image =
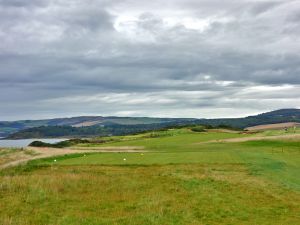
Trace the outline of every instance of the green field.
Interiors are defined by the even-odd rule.
[[[106,144],[82,144],[74,147],[81,148],[112,146],[137,146],[144,147],[144,153],[99,153],[77,154],[32,161],[26,165],[1,171],[0,182],[0,224],[137,224],[284,224],[300,224],[300,139],[262,140],[239,142],[223,142],[222,139],[256,136],[289,135],[294,131],[271,131],[254,134],[245,134],[221,132],[193,132],[187,129],[177,129],[122,137],[108,137]]]

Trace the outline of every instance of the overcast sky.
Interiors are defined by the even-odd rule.
[[[83,115],[98,115],[211,118],[216,117],[238,117],[281,108],[300,108],[300,0],[274,0],[270,1],[256,0],[112,0],[0,0],[0,120],[29,119]]]

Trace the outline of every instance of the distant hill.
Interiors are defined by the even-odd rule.
[[[40,127],[67,126],[78,128],[94,126],[98,126],[103,127],[103,126],[124,125],[141,125],[154,124],[173,123],[171,122],[177,123],[196,120],[195,119],[177,118],[160,118],[138,117],[113,117],[91,116],[80,116],[82,117],[60,118],[55,119],[33,120],[7,121],[0,121],[0,137],[6,137],[14,133],[24,130],[32,128]]]
[[[164,128],[167,127],[187,125],[192,125],[227,126],[242,129],[248,127],[266,124],[293,122],[300,122],[300,109],[281,109],[279,110],[273,111],[243,118],[215,119],[199,119],[167,118],[132,117],[106,117],[96,116],[82,117],[64,118],[44,120],[28,120],[9,122],[0,122],[0,136],[6,137],[14,139],[21,138],[63,137],[96,136],[121,135]]]
[[[253,116],[249,116],[244,118],[220,119],[215,119],[201,120],[202,124],[207,124],[215,126],[220,124],[235,127],[245,129],[243,128],[254,126],[266,124],[282,123],[289,122],[300,122],[300,109],[280,109],[273,111],[264,113]]]

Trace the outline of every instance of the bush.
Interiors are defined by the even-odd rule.
[[[92,143],[88,140],[84,139],[69,139],[71,140],[67,140],[52,144],[43,142],[41,141],[33,141],[33,142],[29,144],[29,146],[34,147],[46,147],[59,148],[63,148],[72,146],[77,144]]]
[[[190,129],[194,132],[205,132],[206,131],[204,127],[202,126],[195,126],[197,127],[193,127]]]
[[[52,144],[47,143],[40,141],[33,141],[33,142],[29,144],[29,146],[34,147],[52,147]]]
[[[229,125],[223,124],[219,124],[221,125],[216,126],[216,128],[224,129],[237,131],[241,130],[241,129],[234,127],[233,127]]]

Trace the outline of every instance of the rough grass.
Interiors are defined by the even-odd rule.
[[[23,152],[21,149],[13,148],[5,148],[7,149],[2,148],[2,150],[0,147],[0,166],[9,162],[22,158]]]
[[[300,197],[298,193],[280,188],[274,184],[250,174],[247,168],[242,165],[223,164],[223,165],[214,164],[204,165],[195,164],[191,165],[133,166],[64,166],[41,167],[31,171],[1,176],[0,195],[1,201],[0,224],[18,224],[22,225],[35,224],[127,224],[247,224],[299,224]]]
[[[298,126],[296,129],[292,128],[288,128],[287,130],[283,129],[273,130],[268,130],[260,132],[258,133],[261,134],[264,136],[280,135],[283,135],[296,133],[296,134],[300,133],[300,129]]]

